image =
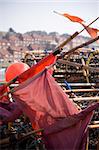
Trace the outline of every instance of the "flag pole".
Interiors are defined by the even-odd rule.
[[[97,37],[86,42],[76,47],[75,47],[68,51],[63,54],[64,55],[58,56],[62,58],[63,57],[66,55],[69,55],[73,53],[78,49],[88,45],[98,40],[99,40],[99,36],[97,36]]]
[[[84,26],[84,27],[79,33],[79,34],[85,30],[83,29],[85,29],[91,25],[99,19],[99,17],[98,17],[95,19],[90,23],[86,26]]]
[[[84,28],[80,31],[79,31],[77,35],[81,33],[88,27],[98,20],[99,18],[98,16],[97,18],[92,21],[92,22],[85,26],[82,27]],[[53,12],[59,15],[63,16],[61,13],[54,11]],[[83,23],[82,24],[83,26]]]
[[[76,37],[79,33],[80,32],[76,32],[68,38],[57,47],[55,48],[54,52],[58,50],[62,50],[60,49],[62,48],[69,42]]]

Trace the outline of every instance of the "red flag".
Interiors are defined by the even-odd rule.
[[[44,137],[47,149],[56,149],[54,150],[61,149],[72,149],[70,150],[77,149],[82,149],[82,145],[86,145],[82,142],[84,138],[86,133],[85,130],[89,122],[92,115],[92,111],[93,109],[90,111],[86,111],[82,113],[79,113],[79,110],[71,100],[69,100],[68,96],[64,93],[62,89],[46,70],[44,70],[44,71],[23,83],[18,87],[15,88],[15,91],[13,95],[18,103],[19,103],[21,109],[30,119],[32,123],[36,124],[36,127],[40,128],[44,128]]]
[[[72,101],[70,101],[68,97],[58,85],[48,72],[44,71],[40,74],[39,74],[33,78],[30,79],[25,82],[18,87],[15,88],[15,91],[14,96],[18,95],[18,98],[23,100],[19,101],[20,105],[22,102],[22,108],[30,118],[31,122],[32,122],[35,120],[37,124],[38,124],[36,120],[40,120],[39,124],[43,123],[43,124],[42,127],[44,125],[48,125],[50,123],[46,124],[44,122],[48,121],[46,119],[50,118],[51,116],[51,122],[57,118],[65,117],[78,112],[78,108],[76,107]],[[38,119],[33,118],[33,114]],[[16,96],[15,100],[17,98]],[[33,111],[33,112],[31,111],[32,109]],[[40,127],[41,127],[41,125],[39,125]],[[43,120],[43,122],[41,121]],[[29,115],[30,114],[32,115]]]
[[[30,78],[39,73],[46,67],[51,65],[55,63],[57,57],[55,56],[51,53],[52,54],[50,54],[41,60],[36,64],[29,69],[24,72],[18,76],[17,80],[20,82],[22,82],[28,79],[29,78]]]
[[[74,150],[84,150],[86,149],[87,137],[87,133],[88,125],[91,119],[93,114],[93,110],[94,110],[99,107],[99,103],[95,103],[97,104],[92,105],[86,109],[78,113],[79,114],[72,115],[61,120],[51,125],[44,130],[45,136],[44,136],[46,140],[46,145],[47,149],[51,149],[55,150],[60,149],[64,149],[69,150],[67,149]]]
[[[62,15],[67,18],[73,22],[77,22],[81,24],[83,21],[84,23],[84,20],[76,16],[73,16],[66,13],[62,14]]]

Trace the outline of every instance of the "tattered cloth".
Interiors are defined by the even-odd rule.
[[[15,88],[15,93],[14,91],[13,96],[17,102],[20,105],[20,109],[29,117],[32,124],[35,125],[36,129],[39,128],[43,128],[44,130],[44,136],[43,134],[44,139],[47,149],[52,150],[80,150],[85,149],[86,145],[87,129],[88,123],[89,123],[92,116],[94,110],[98,107],[99,107],[99,103],[95,104],[84,110],[80,112],[76,106],[68,97],[63,91],[62,89],[53,78],[47,71],[46,68],[45,70],[32,78],[23,83],[18,87]]]

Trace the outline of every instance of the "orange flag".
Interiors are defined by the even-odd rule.
[[[70,20],[74,22],[79,22],[77,23],[83,24],[81,23],[85,21],[84,20],[76,16],[73,16],[66,13],[65,13],[61,15],[63,15],[63,16],[68,18]]]
[[[81,24],[86,30],[92,38],[96,38],[98,35],[99,30],[95,28],[87,27],[87,25],[85,25],[85,21],[81,18],[80,18],[77,16],[73,16],[66,13],[62,14],[54,11],[54,12],[67,18],[73,22],[76,22]]]
[[[83,24],[83,26],[92,38],[96,38],[98,35],[99,30],[95,28],[88,27],[84,24],[84,20],[76,16],[72,16],[66,13],[65,14],[61,14],[65,17],[66,17],[73,22],[77,22],[81,24],[82,26]]]
[[[98,36],[99,30],[95,28],[87,27],[86,25],[82,24],[86,30],[92,38],[96,38]]]

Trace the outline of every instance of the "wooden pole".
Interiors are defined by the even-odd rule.
[[[80,33],[78,32],[76,32],[68,38],[67,39],[67,40],[60,44],[55,50],[56,52],[57,49],[61,49],[62,48],[73,39]]]
[[[97,36],[97,37],[86,42],[72,49],[67,52],[66,52],[60,57],[64,57],[65,55],[69,55],[74,53],[74,52],[80,48],[87,46],[90,44],[91,44],[96,41],[99,40],[99,36]]]
[[[80,97],[74,98],[70,98],[70,100],[77,101],[92,101],[90,100],[95,101],[99,101],[99,96],[95,96],[93,97]]]
[[[86,150],[88,150],[89,142],[89,135],[88,133],[86,145]],[[89,130],[88,131],[89,133]]]
[[[66,90],[64,88],[64,92],[68,93],[73,92],[99,92],[99,89],[78,89]]]
[[[99,128],[99,124],[95,124],[93,125],[89,125],[88,127],[92,129],[95,128]]]
[[[72,62],[66,60],[60,59],[58,59],[57,62],[60,63],[65,64],[71,66],[77,67],[81,68],[79,67],[86,69],[87,69],[93,72],[99,72],[99,68],[97,68],[91,67],[87,65],[83,65],[78,63]]]
[[[86,78],[87,83],[89,83],[89,80],[87,72],[85,68],[81,69],[83,70],[83,74]],[[83,57],[81,59],[83,67],[84,65],[85,67],[85,62]]]

